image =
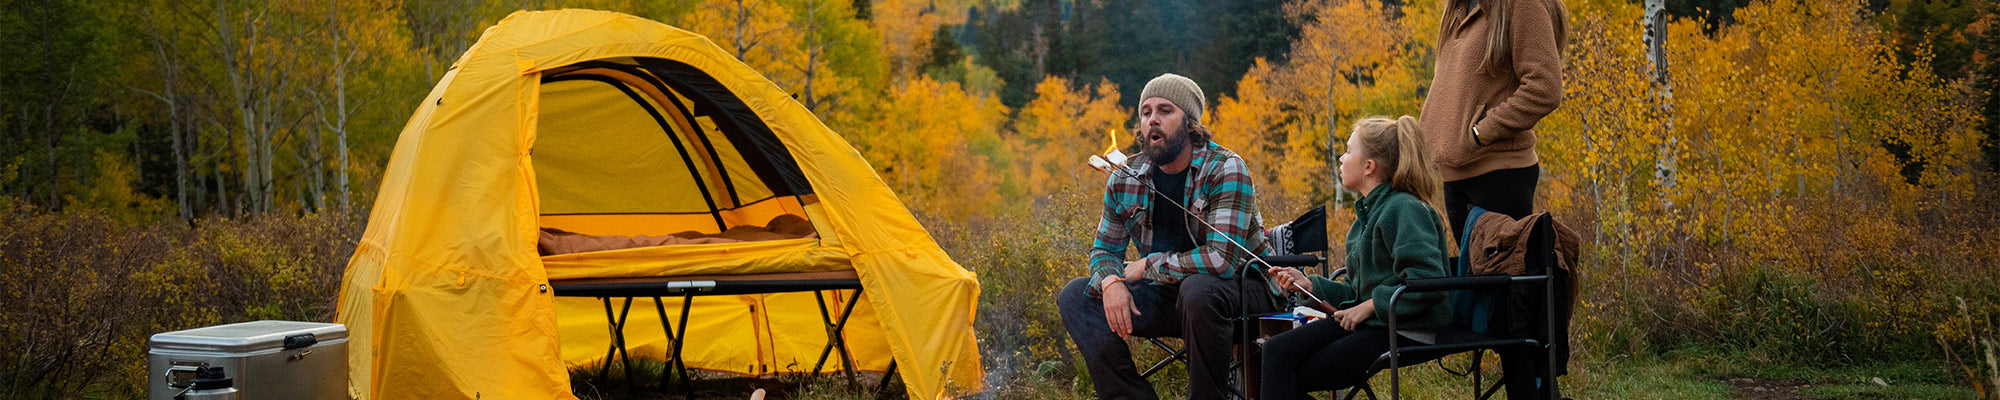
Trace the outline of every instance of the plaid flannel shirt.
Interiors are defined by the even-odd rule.
[[[1185,252],[1155,252],[1151,249],[1154,231],[1149,216],[1154,206],[1152,193],[1147,187],[1154,169],[1143,155],[1128,158],[1126,171],[1111,174],[1103,200],[1104,208],[1090,253],[1091,283],[1089,293],[1099,294],[1104,277],[1121,275],[1128,246],[1136,244],[1137,252],[1148,261],[1145,278],[1167,284],[1175,284],[1194,274],[1208,274],[1227,279],[1235,277],[1247,256],[1230,244],[1232,240],[1261,255],[1268,253],[1255,196],[1254,180],[1245,162],[1232,151],[1212,142],[1194,149],[1184,193],[1188,194],[1183,205],[1215,228],[1211,229],[1184,213],[1185,225],[1190,232],[1203,233],[1195,249]],[[1171,204],[1158,204],[1165,211],[1180,212]]]

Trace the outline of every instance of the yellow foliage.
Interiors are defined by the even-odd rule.
[[[1034,100],[1024,105],[1015,119],[1015,129],[1019,138],[1015,153],[1023,158],[1030,196],[1039,198],[1059,187],[1098,184],[1103,183],[1104,175],[1084,165],[1085,158],[1100,151],[1105,145],[1106,132],[1117,130],[1120,145],[1132,143],[1132,135],[1119,125],[1130,118],[1129,110],[1119,107],[1119,95],[1116,85],[1104,79],[1095,85],[1073,88],[1067,79],[1051,76],[1036,86]]]
[[[137,192],[132,186],[139,180],[139,170],[125,155],[116,152],[100,150],[95,156],[97,175],[81,196],[66,196],[70,207],[100,211],[113,220],[128,224],[138,224],[154,221],[173,205],[169,201]]]
[[[892,77],[899,81],[911,78],[919,73],[919,67],[928,55],[929,45],[939,26],[965,24],[966,10],[974,2],[963,0],[881,0],[873,3],[871,10],[875,14],[871,21],[874,29],[881,34],[884,52],[887,56]]]
[[[683,18],[682,27],[705,36],[782,87],[791,88],[787,83],[797,80],[796,72],[788,64],[796,63],[793,59],[801,57],[797,51],[803,38],[798,30],[793,29],[793,13],[777,0],[705,0],[694,12]]]
[[[1283,65],[1257,61],[1238,84],[1237,96],[1217,98],[1212,124],[1219,142],[1244,154],[1259,178],[1260,194],[1290,195],[1318,202],[1334,197],[1333,161],[1353,120],[1368,115],[1416,115],[1421,102],[1420,89],[1428,78],[1428,65],[1422,62],[1435,35],[1435,7],[1418,1],[1391,10],[1381,2],[1365,0],[1301,0],[1285,5],[1286,16],[1302,28]]]
[[[1260,57],[1238,84],[1235,97],[1223,96],[1217,100],[1208,125],[1215,134],[1214,141],[1238,153],[1252,170],[1253,176],[1258,178],[1257,186],[1265,196],[1276,193],[1278,171],[1282,169],[1284,149],[1280,144],[1284,136],[1277,130],[1284,122],[1276,90],[1266,82],[1273,73],[1273,67]]]
[[[925,75],[892,88],[879,114],[866,129],[853,130],[845,133],[891,187],[912,203],[911,208],[957,218],[978,210],[988,210],[1000,202],[1000,192],[995,189],[1008,177],[996,175],[995,161],[1005,161],[1006,155],[998,133],[1010,111],[994,97],[969,95],[955,82],[938,82]]]

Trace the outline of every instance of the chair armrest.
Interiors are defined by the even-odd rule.
[[[1499,274],[1469,276],[1411,279],[1404,282],[1406,289],[1411,292],[1431,292],[1459,290],[1497,288],[1501,288],[1513,283],[1542,281],[1549,278],[1544,275],[1522,276],[1515,276]]]
[[[1299,268],[1315,266],[1325,262],[1324,258],[1315,255],[1301,254],[1295,255],[1275,255],[1262,257],[1265,263],[1275,267],[1286,267]]]

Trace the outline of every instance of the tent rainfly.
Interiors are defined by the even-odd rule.
[[[893,359],[912,399],[954,397],[982,390],[982,371],[972,325],[980,288],[973,274],[950,259],[854,148],[773,83],[700,35],[644,19],[612,12],[563,10],[514,13],[485,32],[428,93],[398,137],[363,237],[344,274],[337,317],[350,328],[351,394],[360,399],[507,398],[571,398],[568,368],[602,362],[608,341],[604,311],[595,298],[555,298],[548,282],[563,279],[852,271],[863,286],[862,295],[827,296],[835,307],[859,301],[845,334],[858,369],[883,372]],[[751,375],[808,371],[826,341],[814,293],[703,296],[694,301],[683,356],[692,368]],[[800,237],[709,241],[554,254],[537,250],[551,232],[613,238],[717,235],[787,218],[810,223]],[[633,313],[626,330],[634,355],[660,358],[668,348],[652,309]],[[677,298],[665,307],[670,319],[681,313]]]

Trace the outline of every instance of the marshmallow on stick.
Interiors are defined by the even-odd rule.
[[[1106,131],[1110,144],[1100,155],[1093,155],[1089,157],[1088,162],[1090,166],[1100,171],[1109,171],[1124,164],[1127,160],[1127,156],[1118,149],[1116,137],[1117,129]]]

